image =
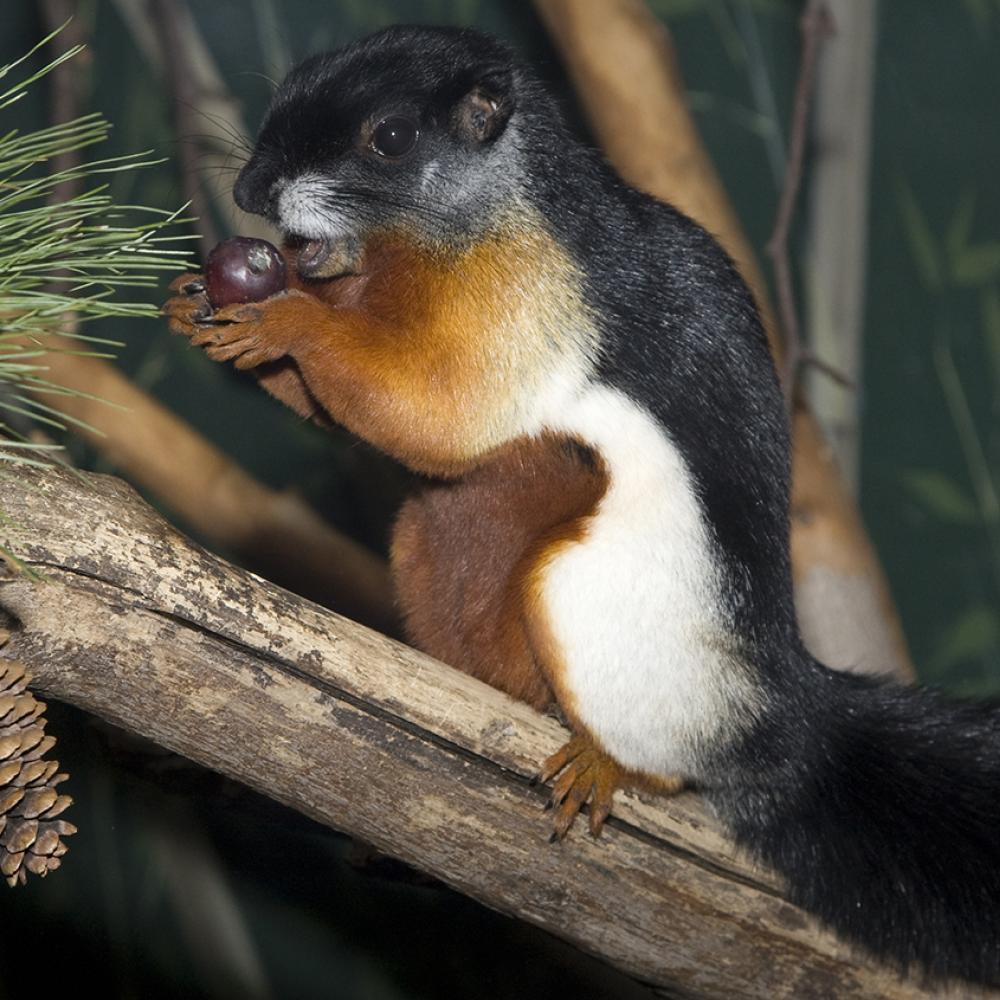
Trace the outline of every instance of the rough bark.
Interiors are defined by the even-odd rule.
[[[45,402],[79,422],[74,431],[133,481],[155,497],[213,544],[230,551],[262,573],[376,628],[395,631],[389,572],[384,562],[355,541],[336,531],[294,492],[274,490],[259,481],[176,414],[135,385],[114,366],[98,359],[58,351],[79,351],[77,343],[54,335],[46,338],[48,378],[64,388],[79,391],[80,395],[44,395]]]
[[[364,839],[489,905],[545,928],[671,995],[710,997],[909,997],[929,995],[859,958],[783,899],[774,878],[740,858],[693,795],[654,803],[623,795],[604,835],[597,842],[577,828],[562,845],[549,845],[542,807],[546,793],[529,781],[540,761],[567,737],[558,723],[480,683],[360,625],[334,615],[200,549],[169,526],[124,484],[110,477],[35,471],[0,481],[0,503],[16,524],[4,538],[47,578],[41,583],[9,573],[0,580],[0,607],[13,634],[1,654],[27,662],[44,690],[223,773],[338,829]]]

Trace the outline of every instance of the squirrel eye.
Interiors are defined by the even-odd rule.
[[[378,154],[386,157],[397,158],[406,154],[412,150],[416,143],[419,135],[417,125],[412,119],[402,116],[395,116],[384,119],[377,124],[372,134],[371,147]]]

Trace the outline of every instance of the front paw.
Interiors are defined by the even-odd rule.
[[[171,331],[188,337],[193,345],[203,347],[209,357],[217,361],[233,361],[236,368],[247,369],[278,360],[290,353],[289,327],[279,316],[278,301],[298,293],[281,293],[261,302],[229,305],[214,310],[206,297],[203,277],[189,274],[175,280],[170,288],[180,293],[165,304],[161,310],[168,318]]]
[[[214,311],[207,319],[202,320],[198,330],[190,336],[191,344],[204,348],[206,354],[213,360],[223,362],[231,360],[238,369],[247,369],[278,360],[290,352],[279,325],[268,323],[266,303],[230,305]]]
[[[170,332],[190,337],[202,329],[202,324],[212,315],[212,308],[207,298],[204,277],[199,274],[188,273],[179,277],[172,282],[169,287],[178,294],[171,298],[162,306],[161,311],[168,319]]]

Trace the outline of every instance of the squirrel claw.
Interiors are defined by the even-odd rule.
[[[615,790],[636,787],[644,788],[666,795],[676,794],[686,786],[685,780],[678,776],[655,777],[626,769],[600,748],[589,737],[577,735],[544,762],[539,773],[540,780],[556,779],[544,811],[554,811],[551,842],[562,840],[586,804],[589,814],[589,830],[593,837],[599,837],[612,809]]]
[[[628,785],[629,774],[621,766],[586,737],[576,736],[545,761],[540,772],[540,780],[549,780],[559,774],[553,786],[552,794],[544,809],[555,811],[550,842],[562,841],[572,826],[578,813],[589,803],[589,825],[592,836],[598,837],[611,810],[614,790]]]
[[[168,286],[170,290],[183,294],[192,295],[199,294],[205,291],[204,275],[190,272],[181,275],[174,279]]]
[[[575,736],[555,753],[548,757],[543,763],[537,775],[537,782],[547,782],[553,778],[584,750],[593,747],[592,741],[580,736]]]

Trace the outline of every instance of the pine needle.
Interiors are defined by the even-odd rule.
[[[159,286],[164,272],[175,272],[189,266],[176,229],[183,209],[173,212],[142,206],[115,204],[109,193],[108,175],[143,169],[161,162],[146,152],[86,161],[51,172],[51,162],[97,145],[107,139],[111,125],[97,112],[25,133],[13,129],[3,132],[2,111],[25,96],[31,86],[83,49],[76,45],[11,86],[6,82],[32,55],[58,35],[59,28],[19,59],[0,67],[0,413],[7,412],[18,429],[0,421],[0,464],[35,467],[50,464],[61,446],[54,444],[38,444],[24,435],[25,428],[41,425],[60,431],[77,422],[37,399],[38,394],[88,396],[48,381],[45,355],[56,352],[108,358],[99,348],[121,344],[81,333],[80,326],[94,319],[156,317],[156,306],[128,298],[133,290]],[[48,343],[51,335],[68,336],[81,344],[78,352]],[[80,192],[59,200],[58,191],[70,182]]]

